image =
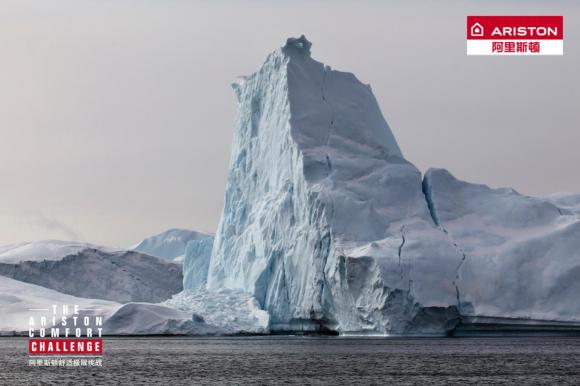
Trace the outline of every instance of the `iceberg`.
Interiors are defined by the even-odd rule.
[[[254,74],[237,79],[233,84],[238,103],[223,210],[210,258],[205,285],[208,291],[233,290],[250,294],[269,315],[270,331],[336,331],[343,334],[449,334],[461,327],[489,322],[498,325],[509,319],[509,325],[562,323],[578,326],[580,311],[575,295],[580,290],[579,195],[563,194],[537,199],[521,195],[510,189],[494,189],[458,181],[446,171],[430,170],[424,178],[414,165],[406,160],[369,87],[350,73],[337,71],[311,58],[311,44],[304,36],[289,39],[283,47],[272,52]],[[203,274],[194,281],[184,281],[184,288],[203,288]]]
[[[0,266],[0,275],[48,288],[66,294],[83,298],[95,298],[120,302],[161,302],[182,290],[183,280],[180,264],[165,261],[135,251],[112,251],[108,249],[80,248],[74,247],[75,253],[67,254],[71,250],[68,243],[61,249],[52,249],[50,256],[44,253],[37,255],[22,253],[22,247],[11,251],[15,254],[4,253]],[[44,251],[44,248],[38,248],[38,242],[34,250]],[[51,241],[50,246],[56,245]]]
[[[560,193],[542,197],[528,197],[508,188],[493,189],[485,185],[462,182],[445,169],[430,169],[424,176],[404,156],[369,87],[350,73],[335,70],[311,58],[311,43],[303,36],[288,39],[285,45],[271,53],[256,73],[236,80],[233,85],[238,103],[222,216],[215,237],[191,231],[173,229],[142,241],[133,251],[115,251],[75,242],[38,242],[0,248],[0,313],[12,315],[0,321],[0,334],[17,332],[26,307],[45,304],[50,300],[101,309],[106,315],[105,334],[176,334],[199,335],[292,332],[337,332],[342,334],[405,335],[488,333],[492,331],[580,331],[580,228],[580,194]]]
[[[222,216],[215,238],[207,279],[208,290],[233,289],[249,292],[270,315],[270,329],[275,330],[300,330],[372,333],[443,333],[458,321],[454,280],[462,256],[433,222],[422,188],[420,171],[405,159],[368,85],[362,83],[351,73],[336,71],[311,58],[309,41],[303,36],[289,39],[284,47],[271,53],[257,73],[237,80],[233,85],[238,101],[233,144]]]

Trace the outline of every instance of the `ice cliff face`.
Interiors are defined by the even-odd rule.
[[[183,282],[184,288],[193,289],[201,289],[206,287],[209,263],[214,239],[213,235],[205,233],[183,229],[171,229],[145,239],[132,249],[140,252],[166,260],[183,263]]]
[[[213,244],[213,237],[209,236],[207,237],[189,241],[185,249],[183,264],[183,287],[192,290],[205,289],[207,285],[207,279]]]
[[[271,53],[257,73],[238,80],[233,86],[239,101],[223,213],[214,244],[207,280],[208,289],[228,288],[244,290],[254,295],[263,308],[270,313],[272,330],[317,330],[326,328],[347,332],[411,333],[416,332],[442,332],[457,321],[455,278],[462,256],[433,222],[421,186],[421,173],[404,158],[390,129],[385,121],[369,86],[361,83],[353,74],[333,70],[310,58],[310,43],[303,37],[289,40],[284,47]]]

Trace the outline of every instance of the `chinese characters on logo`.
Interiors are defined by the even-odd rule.
[[[519,42],[507,41],[494,41],[492,44],[492,52],[497,53],[540,53],[541,46],[539,42],[525,42],[517,41]]]

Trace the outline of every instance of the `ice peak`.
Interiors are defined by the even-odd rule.
[[[298,38],[292,37],[288,38],[284,47],[283,46],[283,51],[287,53],[290,52],[297,52],[308,56],[312,55],[310,49],[312,44],[303,34]]]

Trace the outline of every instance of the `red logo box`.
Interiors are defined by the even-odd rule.
[[[97,338],[73,339],[53,338],[55,339],[29,339],[28,354],[31,355],[102,355],[103,345],[102,339]]]
[[[467,16],[467,39],[484,40],[563,40],[563,16]]]

